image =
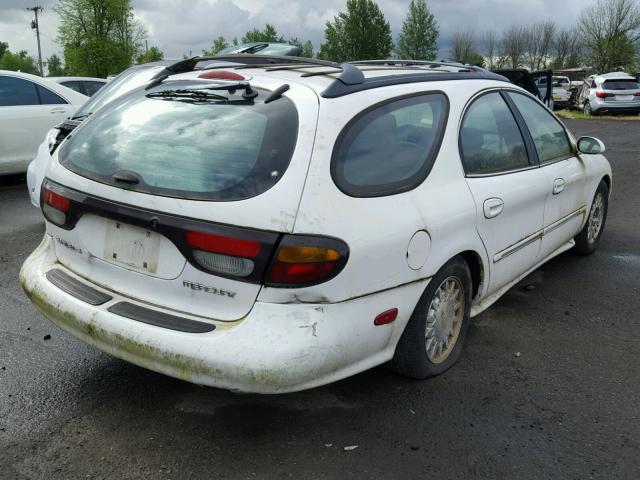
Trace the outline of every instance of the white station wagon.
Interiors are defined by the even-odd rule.
[[[47,230],[42,243],[25,262],[19,278],[29,298],[47,318],[85,342],[134,364],[188,381],[237,391],[275,393],[301,390],[332,382],[387,362],[402,375],[422,379],[444,372],[459,359],[471,317],[485,310],[520,279],[554,256],[572,248],[582,255],[595,251],[605,224],[612,175],[601,141],[586,136],[576,141],[554,115],[536,99],[501,76],[477,68],[435,63],[429,68],[321,62],[307,59],[245,56],[246,65],[196,69],[202,57],[183,61],[164,69],[154,80],[98,111],[65,139],[52,158],[40,195]]]

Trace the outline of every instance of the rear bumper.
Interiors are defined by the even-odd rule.
[[[93,306],[59,289],[46,278],[46,272],[53,268],[64,269],[56,260],[50,235],[45,235],[44,240],[25,262],[20,273],[20,282],[32,302],[48,319],[83,341],[107,353],[145,368],[195,383],[244,392],[281,393],[302,390],[339,380],[381,364],[392,358],[396,344],[428,280],[413,283],[375,294],[335,304],[275,304],[256,302],[251,312],[243,319],[234,322],[208,321],[216,325],[215,331],[204,333],[186,333],[143,323],[109,312],[107,308],[124,299],[111,291],[107,293],[114,298],[100,306]],[[374,326],[373,321],[376,315],[395,306],[399,311],[397,320],[390,325]]]
[[[633,102],[631,103],[627,102],[623,103],[615,104],[604,102],[596,102],[592,104],[592,111],[595,113],[624,113],[635,114],[640,113],[640,102]]]

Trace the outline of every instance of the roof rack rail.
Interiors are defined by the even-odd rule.
[[[440,81],[469,80],[491,80],[505,82],[509,82],[508,78],[483,69],[476,70],[478,71],[466,70],[455,72],[450,72],[438,70],[434,70],[430,71],[426,70],[412,72],[411,74],[378,76],[365,78],[364,82],[354,85],[345,85],[339,82],[333,82],[320,94],[324,98],[335,98],[354,93],[386,86],[425,82]]]
[[[145,89],[149,89],[159,84],[167,78],[172,75],[194,71],[199,63],[209,61],[218,61],[242,64],[234,66],[232,65],[208,66],[204,69],[215,68],[264,68],[270,71],[290,69],[311,68],[319,66],[333,68],[337,72],[309,72],[308,76],[332,73],[338,73],[337,80],[344,85],[354,85],[363,82],[365,78],[361,71],[354,65],[347,63],[341,63],[309,58],[289,56],[273,56],[242,54],[234,54],[218,56],[198,56],[182,60],[166,67],[153,78]]]
[[[264,68],[269,71],[282,70],[304,70],[316,67],[325,67],[331,70],[312,71],[304,72],[301,76],[337,75],[335,79],[320,95],[325,98],[334,98],[384,86],[433,81],[462,80],[493,80],[509,82],[507,78],[480,67],[448,62],[435,62],[415,60],[375,60],[339,63],[315,59],[289,56],[270,56],[242,54],[218,56],[199,56],[179,61],[166,67],[151,80],[145,89],[150,89],[172,75],[196,70],[199,63],[209,61],[230,62],[222,65],[207,65],[201,69],[207,70],[216,68]],[[359,66],[432,66],[432,69],[416,69],[411,74],[365,77]],[[442,70],[442,67],[457,68],[455,71]]]
[[[387,59],[383,60],[368,60],[348,62],[354,65],[377,65],[400,66],[404,66],[408,67],[415,66],[427,66],[431,68],[447,67],[463,69],[471,69],[478,70],[476,69],[485,70],[481,67],[462,63],[463,62],[445,61],[432,61],[422,60],[400,59]]]

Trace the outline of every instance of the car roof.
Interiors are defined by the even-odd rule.
[[[608,72],[610,73],[600,74],[596,75],[595,80],[597,82],[603,82],[606,80],[635,80],[635,77],[625,72]]]
[[[92,77],[74,76],[51,76],[49,77],[45,77],[56,82],[60,83],[66,81],[93,81],[102,83],[106,83],[107,80],[103,78]]]
[[[197,65],[206,62],[222,61],[239,63],[242,65],[207,65],[207,70],[219,69],[231,70],[241,74],[245,71],[247,75],[262,75],[303,84],[311,88],[324,98],[334,98],[358,92],[386,86],[435,81],[464,80],[492,80],[510,83],[507,78],[479,67],[458,63],[403,60],[377,60],[346,63],[338,63],[305,58],[249,55],[227,55],[215,57],[196,57],[188,59],[166,68],[166,77],[177,74],[186,74],[186,78],[196,78],[203,71],[195,69]]]

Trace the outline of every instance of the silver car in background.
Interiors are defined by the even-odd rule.
[[[589,77],[583,85],[577,95],[576,103],[586,115],[593,115],[607,113],[619,113],[636,114],[640,113],[640,84],[636,78],[624,72],[613,72]]]

